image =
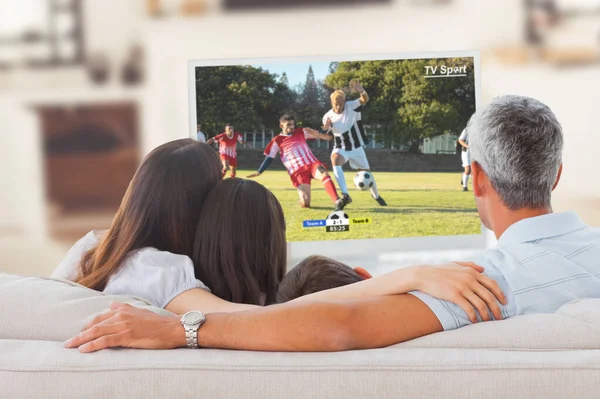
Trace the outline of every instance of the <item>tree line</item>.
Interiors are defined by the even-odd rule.
[[[225,123],[233,123],[237,131],[279,131],[278,117],[284,113],[294,113],[300,126],[319,128],[322,123],[322,117],[331,107],[329,96],[336,89],[348,90],[349,80],[358,79],[371,97],[363,112],[363,121],[369,128],[369,132],[375,132],[377,141],[383,143],[384,148],[401,145],[412,144],[412,150],[416,151],[422,139],[447,133],[460,134],[470,117],[475,111],[475,93],[472,58],[451,58],[447,59],[431,59],[337,62],[331,63],[328,75],[322,81],[315,78],[313,70],[310,66],[304,84],[291,88],[286,74],[278,75],[263,69],[250,66],[224,66],[196,68],[197,119],[211,136],[222,131]],[[432,67],[466,67],[466,77],[425,78],[425,66]],[[347,99],[357,98],[359,94],[347,92]]]

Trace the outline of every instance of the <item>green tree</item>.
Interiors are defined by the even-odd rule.
[[[300,125],[317,128],[321,125],[322,107],[320,101],[320,87],[315,78],[312,66],[309,66],[305,83],[302,87],[299,93],[296,116]]]
[[[295,114],[297,107],[297,102],[298,94],[293,90],[289,88],[289,82],[286,73],[284,72],[279,79],[275,87],[271,103],[267,108],[267,115],[265,115],[265,121],[264,125],[268,130],[272,130],[276,132],[279,130],[279,117],[285,113]]]
[[[284,71],[280,78],[278,82],[279,83],[289,88],[289,82],[286,71],[285,73]]]
[[[404,60],[402,67],[404,88],[401,107],[397,111],[402,121],[409,129],[409,139],[420,139],[448,133],[460,133],[475,110],[475,93],[472,62],[468,59],[453,58],[452,59],[416,60]],[[425,66],[435,66],[440,70],[441,66],[452,67],[460,67],[467,64],[467,73],[465,77],[430,78],[424,78]]]
[[[365,108],[363,121],[377,132],[377,138],[386,148],[412,143],[415,150],[421,139],[447,133],[460,133],[474,111],[474,92],[473,65],[470,59],[451,58],[453,59],[436,59],[396,60],[353,62],[342,62],[329,69],[333,71],[326,77],[325,84],[328,88],[346,90],[348,99],[355,99],[359,94],[347,92],[350,80],[358,79],[368,92],[371,99]],[[442,64],[448,67],[467,65],[467,77],[436,78],[425,78],[425,66],[438,66],[438,71]]]
[[[276,76],[262,69],[249,66],[220,66],[216,67],[208,67],[196,68],[196,104],[197,120],[202,123],[206,132],[212,135],[222,131],[225,123],[233,123],[237,130],[257,130],[271,122],[274,105],[274,96],[278,87]]]

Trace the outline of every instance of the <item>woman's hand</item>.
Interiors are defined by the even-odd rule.
[[[454,303],[463,309],[473,323],[477,322],[475,308],[484,322],[492,319],[488,310],[491,310],[496,320],[502,320],[502,314],[496,299],[506,306],[507,301],[502,291],[494,280],[482,274],[484,268],[470,262],[453,262],[453,263],[437,266],[420,266],[414,268],[414,279],[415,289],[437,298]]]

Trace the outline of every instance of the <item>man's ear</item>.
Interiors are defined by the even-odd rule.
[[[372,275],[362,267],[355,267],[354,270],[363,280],[366,280],[372,278]]]
[[[476,162],[471,162],[471,176],[473,187],[473,192],[476,197],[481,197],[485,190],[485,186],[487,178],[480,164]]]
[[[563,166],[562,162],[559,167],[557,175],[556,180],[552,188],[552,191],[556,188],[560,180],[562,172]]]

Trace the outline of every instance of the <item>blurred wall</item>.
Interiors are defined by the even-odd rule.
[[[565,128],[564,174],[554,199],[556,210],[575,208],[590,223],[600,225],[600,179],[596,176],[600,137],[596,132],[600,87],[600,68],[597,63],[562,69],[542,62],[526,61],[528,50],[524,43],[523,4],[521,0],[490,1],[457,0],[438,5],[412,0],[393,0],[390,4],[367,7],[305,8],[275,11],[254,11],[227,13],[219,8],[219,0],[207,0],[207,14],[193,17],[170,16],[154,19],[147,16],[145,0],[84,0],[85,38],[88,54],[104,54],[110,62],[112,74],[106,86],[93,86],[84,66],[42,70],[18,69],[0,72],[0,237],[2,270],[18,271],[27,263],[27,272],[44,274],[52,270],[71,243],[56,243],[47,239],[48,211],[45,206],[45,184],[38,122],[31,110],[32,103],[57,104],[75,104],[82,102],[132,100],[140,106],[140,151],[142,156],[165,141],[190,136],[187,60],[199,59],[281,57],[472,50],[480,50],[482,54],[482,99],[485,103],[494,96],[510,93],[534,96],[552,107]],[[591,15],[566,21],[548,36],[555,50],[577,56],[582,51],[598,51],[598,18]],[[131,46],[140,43],[145,51],[147,78],[142,86],[134,89],[123,87],[118,80],[118,70]],[[560,1],[565,6],[573,6],[571,1]],[[174,0],[165,0],[173,9]]]

